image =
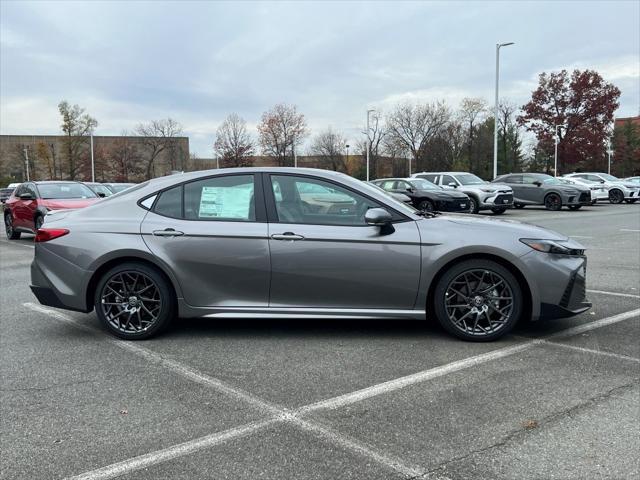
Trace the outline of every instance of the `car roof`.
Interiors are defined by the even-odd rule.
[[[440,174],[445,175],[443,174],[452,175],[472,174],[471,172],[455,171],[442,171],[438,172],[418,172],[413,175],[424,174]]]
[[[76,181],[56,180],[50,180],[46,181],[36,181],[22,182],[25,183],[33,183],[37,185],[56,184],[77,184],[82,183],[84,182]]]

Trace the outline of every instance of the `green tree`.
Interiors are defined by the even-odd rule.
[[[98,123],[94,118],[85,113],[85,110],[77,105],[70,105],[65,99],[57,105],[62,119],[61,128],[65,136],[63,143],[63,148],[66,162],[68,177],[71,180],[75,180],[81,168],[81,154],[83,149],[88,143],[87,138],[93,131],[97,127]]]

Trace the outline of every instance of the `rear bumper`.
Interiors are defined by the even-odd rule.
[[[70,306],[63,303],[52,288],[30,285],[30,289],[37,299],[41,305],[57,308],[76,311],[87,313],[87,309],[81,309]]]
[[[53,307],[76,311],[87,312],[91,309],[86,300],[85,292],[81,287],[85,272],[77,267],[66,264],[60,265],[60,262],[64,262],[61,258],[54,255],[48,255],[49,262],[38,261],[38,254],[31,264],[31,290],[41,304]],[[55,271],[63,271],[68,273],[63,277],[57,275]]]

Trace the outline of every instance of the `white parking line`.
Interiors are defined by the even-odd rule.
[[[502,348],[396,379],[343,395],[304,406],[294,411],[283,409],[195,369],[176,361],[164,359],[161,355],[132,343],[109,338],[108,342],[161,366],[190,380],[243,400],[269,413],[273,417],[260,422],[254,422],[196,439],[87,472],[71,478],[75,479],[92,480],[114,478],[128,472],[144,468],[198,451],[234,438],[247,435],[276,422],[285,422],[317,434],[339,446],[346,448],[370,459],[409,478],[427,474],[416,467],[405,465],[402,461],[377,452],[367,446],[336,432],[325,426],[300,418],[304,414],[323,409],[330,409],[354,403],[376,396],[494,360],[516,354],[547,342],[543,339],[533,339],[525,343]],[[640,308],[560,331],[546,337],[548,339],[575,335],[616,323],[640,315]],[[77,327],[95,333],[100,332],[96,329],[82,324],[66,314],[29,302],[22,305],[26,307]]]
[[[32,245],[24,244],[25,243],[14,242],[10,242],[2,240],[0,243],[3,243],[9,246],[19,246],[28,248],[32,249],[36,248]]]
[[[578,351],[585,353],[596,354],[601,356],[605,356],[628,361],[636,362],[640,363],[640,359],[638,358],[628,356],[611,352],[593,349],[571,345],[556,342],[548,341],[544,341],[544,344],[567,349]]]
[[[606,291],[588,289],[587,292],[589,293],[593,293],[607,295],[615,296],[632,298],[636,298],[640,299],[640,295],[634,294],[623,293]]]
[[[640,232],[640,229],[620,229],[621,232]]]

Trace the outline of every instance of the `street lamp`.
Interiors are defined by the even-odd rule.
[[[375,109],[368,109],[367,112],[366,133],[367,137],[366,144],[366,181],[369,181],[370,177],[370,149],[371,145],[370,134],[370,113],[375,111]]]
[[[26,180],[29,181],[30,181],[29,163],[28,154],[28,147],[25,147],[24,150],[25,159],[26,173]]]
[[[554,160],[554,176],[557,177],[558,175],[557,168],[558,170],[557,161],[557,153],[558,149],[559,137],[558,129],[565,128],[565,126],[563,125],[555,125],[555,134],[554,138],[555,138]]]
[[[90,138],[91,158],[91,172],[92,182],[95,182],[95,172],[94,151],[94,144],[93,135],[93,131],[92,129]]]
[[[507,42],[509,43],[496,44],[496,68],[495,91],[495,99],[494,122],[494,144],[493,167],[493,178],[496,178],[498,173],[497,162],[498,129],[498,120],[499,98],[499,58],[500,48],[514,44],[514,42]]]
[[[347,166],[349,163],[349,149],[350,145],[348,144],[345,145],[346,151],[346,160]]]
[[[609,147],[607,151],[608,157],[608,173],[610,176],[611,172],[611,157],[613,154],[614,153],[612,149],[611,150],[611,146],[609,143]]]

